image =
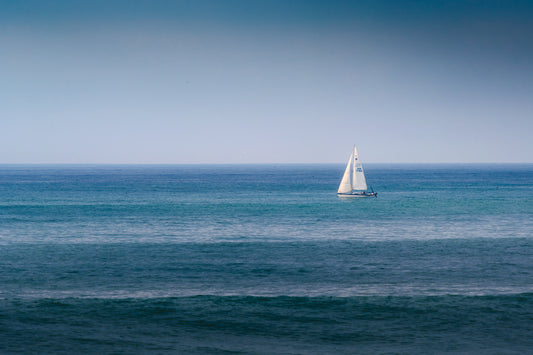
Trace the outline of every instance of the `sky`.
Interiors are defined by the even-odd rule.
[[[345,163],[355,143],[363,163],[533,162],[533,1],[462,0],[422,1],[210,0],[165,1],[161,0],[88,1],[52,0],[0,0],[0,163],[132,164],[247,163]]]

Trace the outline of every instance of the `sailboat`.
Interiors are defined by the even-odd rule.
[[[377,197],[377,193],[371,187],[371,192],[367,191],[367,185],[362,165],[357,152],[356,146],[355,145],[351,154],[348,162],[341,182],[337,193],[339,197]]]

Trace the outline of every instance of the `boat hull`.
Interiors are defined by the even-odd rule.
[[[350,197],[348,198],[357,197],[365,198],[368,197],[377,197],[377,193],[364,193],[366,194],[360,193],[337,193],[338,197]]]

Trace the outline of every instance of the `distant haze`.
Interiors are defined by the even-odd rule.
[[[0,163],[344,163],[355,143],[364,162],[533,162],[533,3],[529,1],[282,1],[271,0],[185,1],[30,1],[0,2]]]

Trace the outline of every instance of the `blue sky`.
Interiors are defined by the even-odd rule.
[[[526,1],[255,1],[236,0],[218,1],[0,1],[0,136],[0,163],[313,163],[344,162],[355,143],[364,162],[533,162],[533,35],[533,3]]]

